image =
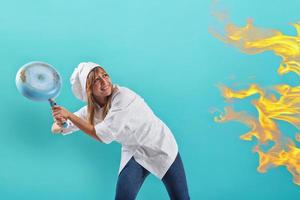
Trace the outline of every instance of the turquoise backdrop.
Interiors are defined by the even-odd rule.
[[[237,123],[216,124],[212,118],[217,115],[210,112],[214,108],[222,109],[226,105],[216,85],[220,83],[230,84],[239,83],[245,86],[255,81],[264,87],[280,83],[298,84],[300,79],[294,73],[279,77],[276,71],[281,59],[270,52],[250,56],[242,53],[218,40],[208,33],[208,28],[215,24],[211,12],[212,2],[208,0],[150,0],[106,0],[86,0],[6,1],[2,0],[0,8],[0,81],[1,90],[0,179],[0,199],[44,199],[67,199],[80,200],[113,199],[120,159],[120,144],[103,145],[82,132],[77,132],[69,136],[53,135],[50,130],[53,121],[48,103],[31,102],[19,94],[15,85],[15,74],[24,63],[35,60],[48,62],[58,69],[63,79],[63,86],[57,102],[73,112],[84,105],[73,96],[70,89],[69,78],[73,70],[80,61],[92,61],[101,64],[110,74],[114,82],[130,88],[140,94],[152,108],[157,115],[170,127],[176,137],[185,167],[191,198],[197,200],[271,199],[275,200],[300,198],[300,186],[293,184],[291,174],[283,167],[269,170],[266,174],[261,174],[256,171],[258,156],[250,151],[254,143],[240,140],[239,136],[248,130],[244,125]],[[278,29],[288,34],[297,33],[289,23],[300,21],[300,0],[244,0],[223,0],[222,5],[229,11],[233,21],[240,25],[244,25],[247,18],[253,18],[255,25]],[[149,176],[138,195],[139,200],[160,200],[169,199],[163,184],[153,176]],[[296,132],[293,127],[283,124],[284,132]],[[242,109],[252,109],[248,102],[239,104]]]

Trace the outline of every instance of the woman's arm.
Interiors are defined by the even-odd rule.
[[[62,124],[64,118],[64,120],[70,119],[68,120],[73,121],[71,122],[85,133],[97,140],[102,142],[100,138],[96,135],[96,132],[94,126],[87,121],[77,116],[71,112],[60,106],[53,106],[52,109],[53,113],[53,117],[57,120],[59,124]],[[62,125],[58,125],[57,123],[54,123],[52,127],[53,132],[61,132],[62,128]]]
[[[86,120],[82,119],[74,114],[70,112],[69,113],[69,114],[67,118],[68,119],[73,122],[74,126],[75,125],[84,132],[94,138],[102,142],[100,138],[96,135],[96,132],[94,126],[88,122]]]

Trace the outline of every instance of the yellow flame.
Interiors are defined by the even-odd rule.
[[[256,138],[258,142],[253,150],[259,154],[259,165],[256,170],[263,173],[266,172],[268,168],[272,167],[285,166],[289,172],[293,175],[293,182],[300,186],[300,150],[296,145],[292,138],[286,136],[279,130],[275,120],[285,121],[300,130],[300,86],[295,87],[285,84],[277,85],[272,88],[272,92],[277,94],[278,98],[273,94],[266,94],[270,91],[266,91],[255,84],[251,84],[249,88],[243,90],[235,91],[225,86],[220,86],[221,93],[225,99],[235,99],[233,98],[243,99],[258,94],[258,98],[252,101],[252,104],[256,109],[258,113],[258,118],[248,115],[245,111],[239,112],[234,111],[232,107],[226,107],[224,114],[214,118],[216,122],[238,121],[249,127],[250,131],[241,136],[240,138],[248,141]],[[239,27],[233,24],[227,24],[223,35],[215,31],[212,32],[217,38],[238,48],[242,51],[249,54],[254,54],[266,51],[272,51],[277,55],[281,57],[282,61],[277,71],[281,75],[291,72],[300,75],[300,24],[293,24],[297,32],[297,36],[288,36],[279,31],[275,30],[259,28],[254,26],[250,19],[244,27]],[[273,144],[268,150],[263,150],[264,144]],[[300,142],[300,134],[296,134],[295,140]]]
[[[289,72],[293,72],[300,75],[300,24],[296,23],[292,24],[297,32],[297,36],[289,36],[285,35],[281,32],[276,30],[266,29],[255,27],[252,20],[248,20],[246,25],[243,27],[239,27],[235,25],[230,23],[226,25],[225,30],[226,31],[225,35],[218,34],[216,31],[211,30],[214,35],[223,41],[231,44],[237,47],[245,53],[254,54],[269,50],[274,52],[274,53],[282,58],[282,62],[278,68],[278,72],[280,75],[285,74]]]

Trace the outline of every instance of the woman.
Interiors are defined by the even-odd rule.
[[[52,107],[54,122],[52,129],[52,133],[61,133],[65,135],[80,129],[80,130],[101,142],[108,144],[114,141],[119,142],[122,146],[121,160],[116,190],[115,199],[130,200],[136,198],[138,192],[146,177],[151,173],[163,181],[166,188],[171,199],[185,200],[189,198],[187,184],[184,170],[176,142],[173,135],[169,129],[152,111],[141,97],[127,88],[112,84],[112,82],[105,70],[96,63],[89,62],[87,63],[80,63],[73,73],[70,79],[74,95],[82,101],[87,102],[87,105],[83,107],[75,113],[70,112],[65,108],[58,106]],[[63,127],[63,122],[67,122],[68,127]]]

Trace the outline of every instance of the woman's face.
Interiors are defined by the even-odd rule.
[[[96,70],[95,75],[95,76],[93,84],[93,94],[95,97],[99,97],[102,98],[108,96],[112,93],[112,90],[113,86],[111,80],[109,76],[103,69],[100,68]]]

